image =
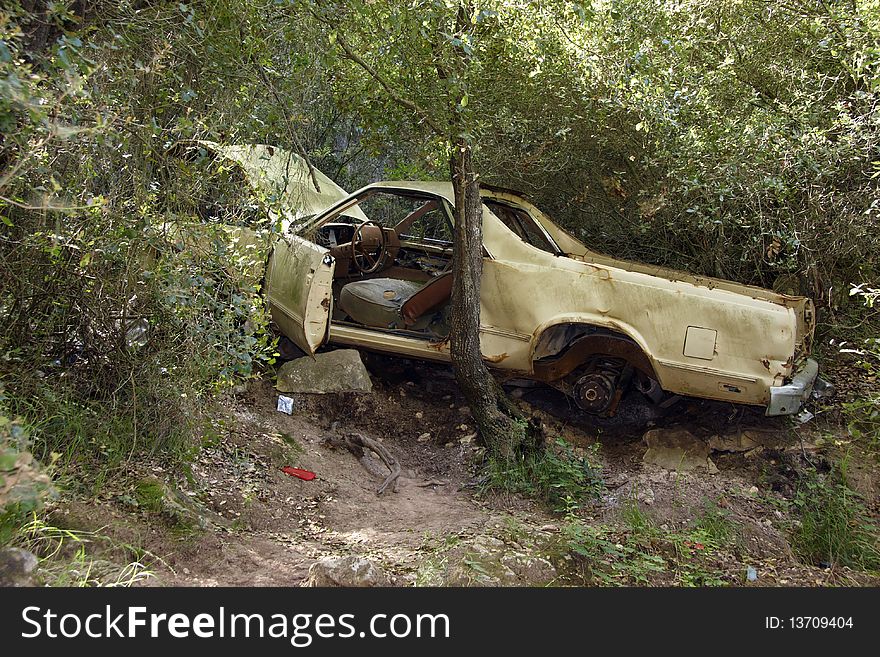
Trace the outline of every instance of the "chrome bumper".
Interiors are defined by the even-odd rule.
[[[799,411],[804,401],[808,399],[815,386],[825,389],[830,385],[818,378],[818,363],[812,359],[806,359],[802,368],[795,373],[790,383],[780,386],[770,386],[770,401],[766,411],[766,416],[792,415]]]

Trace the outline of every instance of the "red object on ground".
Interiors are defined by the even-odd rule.
[[[307,481],[313,480],[317,476],[312,472],[307,470],[286,466],[282,468],[283,472],[291,476]]]

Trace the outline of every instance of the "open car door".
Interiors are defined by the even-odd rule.
[[[307,354],[314,354],[318,347],[326,340],[332,304],[332,285],[336,262],[326,249],[296,235],[288,234],[278,240],[269,262],[266,280],[269,305],[273,320],[282,332]]]

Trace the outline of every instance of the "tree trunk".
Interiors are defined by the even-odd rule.
[[[483,253],[482,238],[482,205],[477,175],[473,169],[471,147],[463,138],[454,144],[450,162],[455,199],[455,216],[453,262],[453,285],[450,342],[452,361],[457,381],[469,405],[483,441],[493,458],[510,461],[523,452],[537,447],[541,432],[526,421],[507,397],[482,360],[479,339],[480,311],[480,291]]]

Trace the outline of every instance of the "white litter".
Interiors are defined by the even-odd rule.
[[[293,408],[294,400],[290,397],[279,395],[277,402],[277,409],[278,411],[289,415],[293,415]]]

